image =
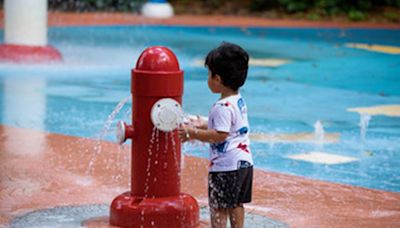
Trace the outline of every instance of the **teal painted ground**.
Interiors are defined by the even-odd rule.
[[[223,41],[235,42],[244,47],[254,59],[274,58],[291,60],[288,64],[276,68],[255,66],[250,69],[248,79],[242,91],[249,107],[249,115],[252,132],[279,133],[314,132],[313,124],[317,121],[321,121],[327,133],[341,133],[340,143],[319,146],[314,144],[294,143],[252,143],[252,149],[256,166],[262,169],[323,180],[391,191],[400,192],[400,117],[373,116],[369,124],[365,140],[360,139],[359,114],[347,112],[346,108],[391,104],[400,104],[400,55],[387,54],[347,48],[346,43],[358,43],[400,46],[400,30],[341,29],[252,28],[245,29],[235,28],[142,26],[97,27],[67,27],[51,28],[49,32],[49,42],[64,54],[65,64],[41,66],[16,66],[5,64],[0,65],[0,123],[13,126],[36,129],[69,135],[98,138],[107,118],[119,101],[130,94],[130,71],[144,47],[155,45],[166,45],[175,52],[185,73],[185,91],[183,105],[186,113],[207,115],[209,108],[218,97],[209,93],[206,82],[207,72],[201,62],[209,50]],[[358,161],[344,164],[324,165],[287,159],[287,156],[314,150],[319,150],[334,154],[355,157]],[[185,153],[207,157],[206,146],[185,145]],[[117,119],[123,119],[129,122],[129,104],[117,115]],[[105,138],[113,141],[113,132]]]

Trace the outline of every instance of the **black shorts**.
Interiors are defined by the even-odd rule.
[[[224,208],[234,208],[239,206],[243,203],[251,202],[252,194],[252,189],[253,169],[252,165],[247,167],[238,169],[238,170],[223,172],[210,172],[208,176],[208,185],[209,207],[219,209]]]

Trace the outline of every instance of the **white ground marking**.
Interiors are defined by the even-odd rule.
[[[317,163],[330,165],[347,163],[356,161],[358,160],[357,158],[340,155],[332,154],[324,152],[312,151],[310,152],[288,156],[288,158],[296,160],[300,160],[309,162],[313,163]]]

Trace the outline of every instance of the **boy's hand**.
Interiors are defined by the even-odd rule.
[[[181,127],[179,128],[178,129],[178,135],[181,140],[183,143],[190,140],[190,132],[188,132],[192,129],[191,128],[185,127]]]
[[[184,123],[187,127],[193,127],[201,129],[207,129],[207,120],[203,117],[199,115],[189,115]]]

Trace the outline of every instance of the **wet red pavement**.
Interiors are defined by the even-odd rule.
[[[147,18],[137,14],[119,13],[91,13],[77,14],[53,12],[49,14],[49,24],[52,26],[64,26],[87,25],[106,25],[123,24],[127,25],[131,24],[172,25],[199,26],[232,26],[247,27],[251,26],[272,27],[321,27],[344,28],[355,28],[359,27],[370,28],[395,28],[400,29],[400,24],[396,23],[389,24],[387,23],[360,22],[330,21],[313,21],[305,20],[283,19],[270,19],[255,17],[244,17],[215,15],[177,15],[171,18],[165,19],[155,19]]]
[[[115,196],[129,189],[128,185],[130,173],[129,164],[130,151],[129,146],[120,147],[116,144],[109,142],[100,143],[90,139],[41,132],[33,130],[17,128],[0,125],[0,201],[0,226],[6,226],[12,219],[21,214],[43,208],[70,205],[99,204],[110,203]],[[255,170],[255,174],[253,203],[246,205],[246,211],[258,214],[287,223],[292,227],[400,227],[400,194],[320,181],[312,180],[300,177],[259,170]],[[207,205],[207,160],[199,158],[186,156],[184,162],[182,177],[182,191],[190,194],[196,197],[201,205]],[[101,151],[96,158],[90,175],[86,174],[89,162],[98,145],[101,145]],[[104,219],[97,220],[104,223]]]
[[[92,25],[136,25],[140,24],[147,25],[173,25],[196,26],[231,26],[248,27],[252,26],[269,27],[314,27],[337,28],[367,28],[400,29],[400,23],[360,22],[336,21],[316,21],[288,19],[271,19],[246,16],[248,17],[215,15],[177,15],[171,18],[165,19],[155,19],[147,18],[137,14],[125,13],[104,13],[100,12],[94,13],[75,13],[53,12],[49,12],[48,20],[49,26],[69,26]],[[0,11],[0,27],[3,27],[4,23],[3,11]]]

